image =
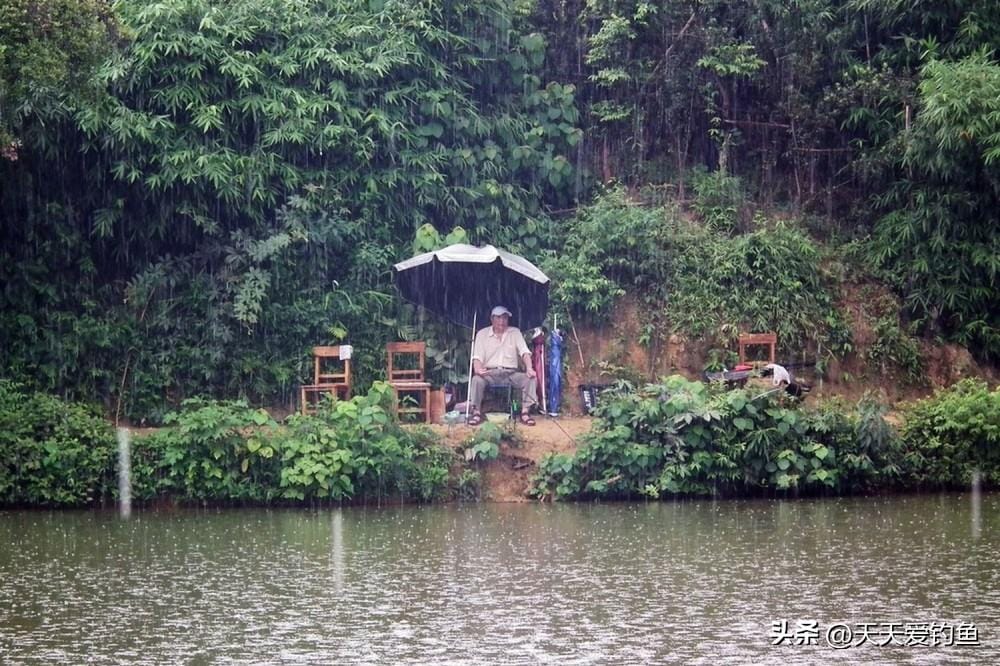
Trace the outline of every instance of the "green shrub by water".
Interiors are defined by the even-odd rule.
[[[562,498],[608,497],[735,496],[805,493],[819,494],[966,487],[977,469],[988,486],[1000,485],[1000,394],[971,379],[907,408],[899,436],[885,421],[882,408],[865,400],[854,410],[831,404],[815,409],[801,407],[782,392],[762,392],[759,388],[729,391],[673,376],[660,383],[610,398],[598,408],[596,424],[575,453],[552,455],[542,461],[531,485],[535,496]]]
[[[316,415],[293,415],[281,426],[263,410],[250,408],[245,402],[187,401],[182,410],[167,416],[169,426],[135,443],[135,497],[144,500],[166,495],[185,501],[222,501],[281,502],[364,500],[388,498],[428,501],[447,497],[451,451],[435,444],[426,432],[402,429],[391,413],[391,388],[377,381],[368,394],[322,405]]]
[[[732,496],[796,490],[823,492],[866,490],[877,485],[883,449],[857,438],[857,419],[835,410],[809,412],[799,409],[780,392],[769,392],[756,388],[731,391],[673,376],[658,384],[647,385],[639,391],[622,393],[599,406],[595,426],[575,455],[544,459],[534,482],[534,494],[560,497],[597,496],[619,497],[693,495]]]
[[[0,505],[73,506],[93,503],[109,495],[113,480],[116,445],[112,427],[92,408],[81,403],[67,402],[46,394],[25,392],[12,382],[0,381]]]
[[[913,403],[904,412],[905,420],[901,428],[900,466],[903,484],[907,487],[924,488],[968,488],[975,472],[979,472],[984,482],[991,486],[1000,486],[1000,387],[991,391],[982,380],[966,379],[944,390],[938,391],[933,397]]]
[[[260,444],[269,438],[268,430],[276,429],[277,425],[265,411],[251,408],[243,401],[217,401],[194,399],[183,402],[181,411],[166,415],[167,427],[150,435],[136,438],[132,445],[133,496],[140,501],[167,495],[185,500],[248,500],[266,502],[277,496],[280,469],[274,448]]]
[[[141,502],[165,498],[184,502],[299,503],[303,502],[395,499],[407,501],[433,501],[451,497],[450,468],[455,454],[435,441],[429,430],[401,428],[391,413],[391,390],[385,383],[375,383],[369,394],[324,405],[316,415],[291,417],[280,425],[262,409],[253,408],[243,401],[187,400],[179,411],[167,414],[168,427],[132,439],[132,497]],[[71,506],[91,504],[117,495],[117,449],[112,427],[94,411],[82,405],[41,394],[26,394],[7,381],[0,383],[0,505]]]
[[[986,487],[1000,487],[1000,391],[972,378],[904,407],[898,432],[885,419],[885,407],[866,399],[853,408],[832,401],[815,408],[804,407],[781,392],[755,388],[731,391],[674,376],[642,388],[603,394],[594,425],[574,454],[554,454],[543,459],[532,481],[533,495],[560,499],[863,493],[887,490],[966,489],[978,473]],[[168,417],[169,427],[132,440],[133,495],[139,502],[167,498],[185,502],[313,503],[319,501],[431,501],[479,497],[479,473],[468,469],[452,482],[457,456],[425,428],[403,429],[391,415],[391,389],[377,382],[368,394],[324,405],[315,416],[292,415],[284,425],[242,401],[190,400]],[[112,428],[94,409],[0,382],[0,505],[73,506],[93,504],[115,496],[116,445]],[[485,425],[466,446],[470,461],[495,459],[501,430]]]

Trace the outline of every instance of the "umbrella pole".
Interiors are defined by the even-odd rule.
[[[474,341],[475,341],[477,321],[477,312],[474,313],[472,332],[472,340],[470,344],[470,356],[468,376],[466,407],[466,422],[468,422],[471,404],[471,384],[473,365]]]

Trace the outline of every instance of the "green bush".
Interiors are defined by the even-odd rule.
[[[628,200],[626,190],[618,188],[609,191],[581,210],[577,217],[563,227],[563,237],[556,240],[558,250],[543,258],[542,267],[553,281],[552,301],[555,306],[594,321],[606,321],[610,316],[614,300],[637,286],[653,284],[666,268],[656,250],[664,245],[660,235],[664,220],[664,209],[643,207]]]
[[[793,225],[780,222],[747,234],[734,237],[713,235],[703,230],[680,227],[673,237],[677,248],[669,283],[669,316],[675,329],[693,337],[708,337],[731,343],[740,331],[776,331],[781,348],[798,351],[813,343],[835,353],[849,351],[849,331],[836,305],[830,281],[822,270],[823,258],[816,244]]]
[[[487,422],[477,429],[474,434],[464,445],[464,457],[466,461],[471,462],[496,460],[500,453],[500,444],[503,438],[503,433],[500,427],[493,423]]]
[[[213,401],[202,399],[185,400],[180,411],[168,414],[165,419],[168,426],[147,437],[137,438],[133,450],[133,495],[142,501],[166,494],[186,500],[236,500],[267,501],[274,496],[277,485],[277,459],[269,431],[273,431],[277,425],[264,410],[250,408],[245,401]]]
[[[137,442],[133,458],[135,496],[141,500],[167,495],[185,501],[330,501],[380,499],[395,494],[404,499],[427,501],[448,497],[448,473],[452,455],[449,450],[433,443],[427,431],[402,429],[391,414],[391,388],[377,381],[369,393],[348,400],[323,403],[315,415],[294,415],[281,427],[262,410],[250,408],[246,403],[197,400],[186,401],[181,411],[167,416],[170,426]]]
[[[626,292],[602,273],[601,266],[593,262],[584,254],[550,254],[542,260],[542,267],[553,282],[552,291],[552,301],[574,313],[592,321],[607,321],[610,317],[615,299]]]
[[[454,494],[451,484],[451,467],[455,457],[452,449],[437,442],[436,434],[427,429],[420,428],[409,431],[414,450],[413,467],[402,485],[403,496],[422,501],[441,501],[451,499]]]
[[[0,504],[22,504],[44,506],[75,506],[89,504],[109,496],[113,485],[116,444],[111,426],[91,407],[40,393],[26,393],[9,381],[0,381]]]
[[[674,376],[636,392],[603,399],[594,428],[574,454],[558,454],[545,457],[532,481],[532,494],[557,498],[772,494],[776,492],[837,493],[869,492],[880,489],[913,490],[968,487],[977,471],[988,487],[1000,486],[1000,389],[991,390],[981,381],[968,379],[904,409],[905,422],[898,434],[885,420],[885,408],[866,396],[854,410],[834,401],[810,410],[789,402],[784,393],[755,394],[753,390],[726,391]]]
[[[987,484],[993,486],[1000,485],[1000,388],[991,391],[982,380],[966,379],[946,389],[937,391],[932,397],[911,404],[904,411],[905,420],[902,426],[900,452],[901,481],[907,488],[968,488],[977,470]]]
[[[481,492],[482,480],[480,472],[474,470],[466,469],[459,474],[456,480],[456,496],[461,501],[479,501],[481,498]]]
[[[784,393],[759,392],[755,389],[729,391],[673,376],[658,384],[651,384],[636,392],[611,396],[598,407],[595,427],[575,454],[552,455],[543,460],[533,481],[533,494],[561,498],[595,496],[638,497],[770,494],[779,491],[829,492],[867,490],[877,485],[886,450],[881,440],[859,437],[858,419],[838,409],[809,411],[798,408]]]
[[[875,338],[865,353],[866,360],[872,365],[879,368],[883,375],[890,366],[903,371],[906,380],[910,382],[919,382],[923,377],[924,364],[917,341],[900,327],[897,316],[893,315],[882,317],[876,320],[873,331]]]
[[[713,230],[732,234],[737,229],[739,210],[746,200],[742,181],[739,177],[731,176],[721,172],[694,172],[692,181],[696,195],[691,207],[696,211],[707,226]]]

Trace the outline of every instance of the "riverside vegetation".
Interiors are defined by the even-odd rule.
[[[790,401],[783,391],[761,393],[759,389],[724,390],[674,376],[636,391],[621,392],[598,407],[596,425],[575,453],[551,455],[543,461],[534,479],[532,492],[537,496],[563,498],[591,497],[752,496],[778,493],[811,494],[956,489],[969,488],[976,474],[987,487],[1000,486],[1000,389],[989,390],[985,384],[970,379],[903,408],[903,425],[897,430],[884,421],[882,406],[863,400],[854,411],[831,403],[807,410]]]
[[[428,431],[401,428],[389,411],[391,388],[378,382],[367,395],[326,405],[314,416],[293,415],[280,427],[264,410],[251,408],[243,401],[190,400],[167,417],[168,427],[132,440],[132,496],[141,503],[163,498],[186,502],[295,503],[350,500],[382,502],[390,499],[427,501],[449,497],[449,472],[454,452],[436,443]],[[117,448],[112,427],[90,409],[41,394],[24,394],[9,383],[0,383],[0,504],[52,506],[78,506],[113,498],[117,492]]]
[[[544,498],[635,498],[773,496],[967,488],[977,474],[986,487],[1000,487],[1000,392],[970,379],[905,407],[900,428],[888,425],[878,404],[863,401],[854,411],[834,404],[808,410],[773,392],[755,396],[751,390],[725,391],[675,376],[637,390],[624,390],[599,405],[595,425],[576,452],[545,457],[532,482],[532,494]],[[191,401],[168,417],[168,427],[133,440],[133,495],[141,503],[164,499],[186,503],[295,504],[325,502],[435,501],[479,498],[479,462],[496,458],[502,430],[488,423],[464,446],[464,455],[442,445],[424,428],[401,428],[388,411],[391,389],[378,382],[367,395],[328,405],[315,416],[292,415],[283,425],[243,402]],[[111,426],[89,408],[41,394],[25,394],[9,383],[0,383],[0,505],[81,506],[116,497],[116,447]]]

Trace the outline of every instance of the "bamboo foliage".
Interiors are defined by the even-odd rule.
[[[97,81],[109,94],[98,99],[75,99],[72,112],[33,137],[20,164],[5,166],[2,231],[7,238],[3,330],[9,344],[2,363],[17,376],[49,389],[59,387],[140,402],[146,414],[169,390],[182,395],[206,386],[258,395],[288,393],[305,350],[317,341],[351,334],[362,358],[385,339],[376,322],[386,306],[389,268],[425,222],[446,229],[462,223],[476,238],[509,232],[539,216],[546,205],[565,205],[574,180],[567,152],[579,139],[573,89],[541,78],[546,40],[528,30],[504,3],[373,2],[352,0],[168,0],[151,3],[121,0],[114,9],[129,43],[99,68]],[[70,329],[83,310],[96,318],[93,332],[69,344]],[[44,343],[25,338],[40,327],[46,333]],[[38,309],[38,291],[54,294]],[[148,348],[147,340],[170,341],[166,347]],[[49,265],[50,282],[34,280]],[[101,371],[79,372],[93,362]],[[65,260],[53,262],[54,246]]]
[[[459,215],[478,199],[529,194],[537,186],[520,181],[510,190],[488,185],[516,178],[498,159],[506,149],[522,148],[523,135],[534,127],[513,89],[498,100],[477,98],[478,78],[498,63],[494,47],[441,27],[448,19],[434,3],[389,3],[379,10],[370,10],[368,3],[247,0],[233,3],[202,2],[122,3],[123,18],[135,33],[131,49],[104,68],[103,76],[116,94],[105,106],[82,113],[81,125],[92,139],[92,149],[108,154],[114,178],[130,185],[132,200],[169,199],[166,210],[147,222],[155,228],[181,211],[203,231],[229,230],[263,218],[291,193],[308,184],[360,202],[358,214],[398,220],[416,215],[399,226],[408,230],[430,219]],[[532,160],[518,153],[528,172],[566,141],[560,135]],[[510,201],[480,214],[487,223],[503,220],[502,209],[523,209]],[[472,19],[487,20],[500,9],[488,6]],[[506,85],[511,86],[514,68],[508,68]]]
[[[875,260],[902,291],[911,316],[931,331],[958,335],[958,339],[985,355],[1000,355],[1000,237],[997,233],[1000,182],[1000,66],[982,51],[956,62],[931,61],[924,67],[920,88],[921,112],[913,129],[902,138],[899,165],[904,174],[879,201],[886,213],[879,220],[872,252]]]

